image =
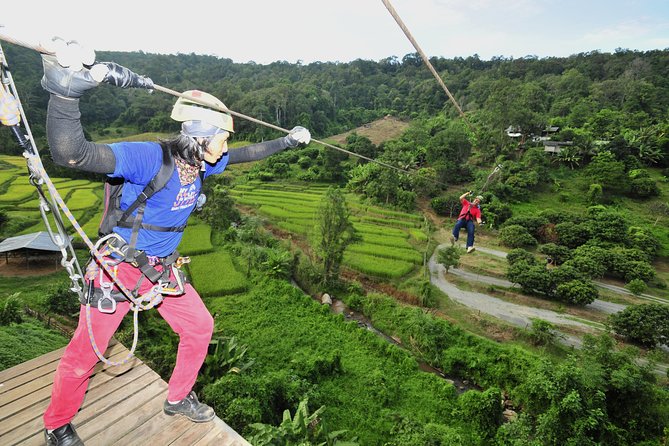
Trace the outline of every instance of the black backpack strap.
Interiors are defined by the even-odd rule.
[[[162,164],[159,170],[135,200],[124,212],[120,220],[121,221],[127,220],[130,216],[140,205],[145,204],[148,199],[165,186],[171,177],[175,167],[174,160],[166,146],[161,146],[163,153]]]
[[[141,227],[145,208],[147,200],[164,187],[172,176],[175,166],[174,159],[166,146],[161,145],[163,153],[162,163],[160,169],[134,201],[123,214],[119,221],[119,224],[124,223],[136,209],[137,213],[132,224],[132,231],[126,257],[130,262],[135,256],[135,249],[140,227]]]

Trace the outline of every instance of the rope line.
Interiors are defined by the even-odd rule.
[[[439,74],[429,60],[426,54],[421,48],[390,2],[389,0],[381,0],[384,5],[412,44],[426,65],[437,81],[457,110],[459,114],[463,119],[471,131],[475,134],[477,133],[471,124],[467,119],[465,114],[455,98],[447,87]]]

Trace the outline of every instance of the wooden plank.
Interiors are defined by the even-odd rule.
[[[77,429],[82,440],[90,446],[100,445],[105,446],[117,439],[117,436],[125,434],[127,426],[134,425],[133,421],[137,408],[154,399],[164,401],[167,385],[162,381],[154,381],[151,384],[103,412],[96,412],[95,417],[89,422]]]
[[[38,392],[27,395],[23,400],[36,402],[12,414],[0,424],[0,440],[4,434],[12,430],[17,429],[22,425],[27,423],[36,418],[40,418],[48,406],[51,394],[50,393],[50,388],[48,392]],[[105,389],[100,390],[103,384],[112,379],[118,380],[117,386],[124,386],[146,374],[152,372],[151,368],[145,367],[136,367],[117,377],[109,375],[96,375],[91,379],[87,393],[85,398],[84,405],[90,405],[94,402],[104,397],[110,392]]]
[[[215,427],[199,440],[192,444],[194,446],[253,446],[243,438],[220,419],[216,418],[214,422]]]
[[[100,401],[106,401],[106,404],[113,404],[128,397],[133,392],[137,391],[149,383],[161,378],[147,367],[142,364],[146,371],[143,375],[134,381],[130,380],[132,374],[124,379],[131,383],[122,389],[125,392],[115,392],[113,387],[102,390],[110,380],[109,378],[98,384],[92,381],[89,393],[93,388],[94,392],[91,396],[87,393],[84,405],[73,421],[74,425],[77,426],[83,421],[87,420],[90,416],[90,411],[86,407],[92,407],[94,411],[101,406]],[[0,438],[0,444],[5,444],[4,441],[17,441],[22,444],[29,444],[42,445],[43,440],[42,435],[43,426],[42,415],[43,410],[36,414],[35,418],[31,419],[24,424],[9,432],[4,436]],[[115,380],[121,380],[120,376]],[[48,391],[50,397],[50,387]]]
[[[36,392],[46,387],[50,387],[53,382],[53,377],[55,373],[55,366],[52,372],[26,383],[22,386],[14,388],[4,393],[0,394],[0,408],[19,399],[26,394]],[[120,358],[125,357],[127,351],[121,344],[117,344],[109,349],[109,357],[114,358],[118,357]],[[94,374],[101,369],[109,367],[105,364],[99,362],[94,370]]]
[[[198,446],[251,446],[244,439],[218,418],[209,423],[194,423],[184,417],[164,415],[162,409],[168,386],[160,376],[136,358],[121,366],[111,366],[101,363],[96,365],[81,409],[73,421],[78,433],[88,446],[107,446],[111,444],[127,446],[138,446],[142,444]],[[6,379],[7,387],[0,390],[0,445],[43,446],[44,442],[42,415],[49,403],[53,374],[64,349],[59,349],[0,373]],[[105,356],[110,360],[117,361],[126,357],[129,351],[113,339]]]
[[[205,423],[191,423],[191,428],[186,431],[180,436],[173,441],[170,445],[173,446],[191,446],[198,441],[203,437],[210,431],[216,428],[215,423],[211,422]]]
[[[0,371],[0,383],[3,383],[14,377],[18,376],[43,365],[51,362],[58,361],[64,352],[66,347],[62,347],[62,348],[48,353],[5,370]],[[110,348],[119,343],[115,338],[111,338],[107,351],[111,351]]]
[[[122,422],[117,423],[113,429],[108,429],[91,438],[86,439],[86,443],[92,446],[98,444],[102,446],[106,446],[114,443],[127,434],[134,435],[134,431],[140,427],[146,425],[153,423],[153,418],[157,416],[162,410],[162,406],[165,396],[162,391],[158,395],[132,411],[132,417],[125,417]],[[144,437],[142,444],[146,444],[147,437]],[[156,444],[151,441],[150,444]]]
[[[57,361],[44,364],[22,374],[10,378],[2,383],[2,387],[0,387],[0,395],[24,384],[32,381],[48,374],[52,375],[56,367]]]
[[[161,412],[155,416],[151,421],[128,433],[114,443],[114,445],[123,446],[143,446],[147,444],[158,445],[168,445],[185,432],[192,427],[193,422],[183,417],[173,417],[165,415],[162,411],[162,400],[161,402]]]
[[[126,415],[132,413],[133,408],[127,405],[136,403],[132,396],[140,395],[142,390],[148,385],[158,383],[150,373],[146,373],[141,377],[125,387],[119,389],[115,392],[113,391],[92,404],[83,407],[74,419],[73,423],[80,437],[85,440],[86,436],[91,436],[113,425],[118,419],[115,413],[108,414],[113,408],[123,405],[123,410],[127,411]],[[32,435],[24,440],[20,445],[31,446],[43,446],[43,441],[41,437],[42,422],[41,417],[27,429],[32,430]],[[104,394],[103,388],[106,386],[102,386],[101,391]],[[25,425],[20,428],[25,430]]]
[[[55,370],[64,350],[64,349],[56,350],[62,353],[53,360],[41,364],[38,362],[32,370],[21,371],[19,367],[8,369],[7,372],[14,371],[8,374],[7,379],[2,383],[2,387],[0,387],[0,394],[8,391],[25,383],[30,382],[45,375],[51,373],[52,376]],[[110,346],[105,354],[109,357],[116,357],[120,351],[128,351],[121,344],[115,343],[111,346]],[[43,356],[51,357],[51,353]],[[19,369],[18,371],[14,369]]]

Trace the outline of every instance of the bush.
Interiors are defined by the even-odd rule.
[[[559,335],[554,324],[541,319],[532,319],[532,324],[528,334],[534,345],[540,345],[544,346],[554,344]]]
[[[660,195],[660,191],[655,181],[650,176],[647,171],[640,169],[633,169],[628,174],[630,182],[630,190],[629,195],[636,198],[647,198]]]
[[[520,225],[505,225],[501,230],[499,234],[499,238],[502,244],[509,247],[514,248],[535,246],[537,244],[537,240],[530,234],[526,228]]]
[[[584,244],[591,238],[591,228],[585,223],[575,224],[571,222],[563,222],[555,225],[555,229],[558,235],[558,243],[571,248],[575,248]]]
[[[553,243],[547,243],[539,247],[539,252],[548,256],[552,260],[555,265],[559,265],[565,262],[571,256],[571,251],[567,247]]]
[[[657,254],[661,246],[660,243],[652,233],[645,228],[636,226],[629,227],[626,242],[627,240],[627,246],[641,250],[647,254],[647,259],[652,260]]]
[[[578,305],[586,305],[592,303],[597,299],[598,295],[597,289],[591,282],[582,280],[573,280],[568,282],[559,284],[556,289],[555,293],[557,298],[562,301]]]
[[[654,278],[656,273],[654,268],[648,263],[644,261],[633,261],[628,263],[625,271],[624,278],[625,282],[630,282],[636,280],[640,280],[646,282],[650,281]]]
[[[549,295],[551,287],[551,281],[548,270],[542,265],[530,265],[526,262],[520,261],[510,266],[507,271],[507,276],[508,280],[521,286],[523,291],[532,294]]]
[[[482,392],[474,391],[465,392],[458,400],[457,416],[461,419],[474,426],[476,431],[480,432],[485,438],[493,438],[504,420],[502,414],[504,408],[502,404],[502,395],[500,389],[493,387]]]
[[[80,303],[77,295],[70,290],[69,282],[67,283],[63,283],[50,290],[45,297],[45,305],[48,312],[50,312],[66,316],[71,316],[77,313],[80,308]]]
[[[460,249],[456,246],[451,246],[446,248],[439,250],[438,257],[438,263],[444,266],[447,273],[451,267],[457,267],[459,263],[460,257]]]
[[[591,257],[585,256],[574,256],[562,265],[567,266],[580,272],[586,276],[599,278],[603,277],[606,272],[606,267]]]
[[[482,205],[482,214],[487,223],[491,225],[491,227],[496,228],[508,221],[508,219],[512,217],[512,211],[510,206],[497,199],[495,199]]]
[[[633,279],[633,280],[626,284],[626,288],[635,295],[641,295],[647,288],[647,286],[645,282],[639,279]]]
[[[591,205],[601,204],[603,196],[603,190],[601,185],[596,183],[590,185],[586,195],[587,203]]]
[[[525,228],[533,237],[537,237],[541,228],[545,225],[549,223],[548,219],[542,216],[535,216],[532,215],[528,216],[518,216],[509,218],[505,223],[505,226],[509,225],[519,225]]]
[[[669,306],[661,304],[643,304],[630,306],[615,314],[609,316],[609,320],[614,331],[632,341],[637,342],[645,346],[653,347],[659,344],[669,345]]]
[[[529,265],[533,265],[537,264],[535,256],[531,253],[521,248],[517,248],[512,250],[508,253],[506,258],[507,262],[511,265],[515,264],[519,262],[524,262]]]
[[[5,301],[0,312],[0,325],[8,325],[12,323],[21,323],[23,319],[22,318],[22,314],[21,305],[19,299],[18,300],[19,293],[16,293],[9,296]]]

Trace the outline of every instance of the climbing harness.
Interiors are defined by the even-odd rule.
[[[147,292],[140,296],[129,290],[119,280],[104,281],[103,270],[112,280],[116,278],[116,265],[107,256],[113,253],[111,239],[122,240],[118,235],[112,234],[102,238],[94,245],[78,223],[65,203],[43,166],[22,105],[1,45],[0,46],[0,76],[2,83],[2,95],[11,95],[18,105],[20,117],[24,128],[17,123],[10,126],[20,146],[24,150],[23,155],[26,159],[30,182],[37,190],[40,202],[40,213],[53,243],[61,250],[62,256],[61,265],[67,270],[71,283],[70,289],[78,295],[81,302],[85,303],[86,323],[91,344],[100,361],[112,366],[125,364],[133,357],[138,338],[138,312],[153,308],[161,302],[164,295],[182,295],[184,290],[183,273],[177,269],[182,263],[187,263],[187,259],[177,259],[164,269],[168,278],[171,271],[175,278],[174,284],[161,276],[153,287]],[[93,335],[90,311],[95,291],[92,281],[99,273],[102,297],[96,301],[100,312],[114,312],[117,303],[112,296],[112,291],[115,286],[126,301],[130,301],[130,308],[133,312],[133,322],[134,330],[132,347],[126,357],[119,361],[109,361],[98,348]],[[92,257],[90,264],[98,264],[101,268],[91,267],[84,276],[63,222],[61,211],[67,218],[74,229],[88,247]],[[55,232],[48,219],[48,212],[52,213],[56,228]],[[88,288],[84,296],[84,277],[90,282]],[[51,200],[47,197],[44,185],[48,191]]]

